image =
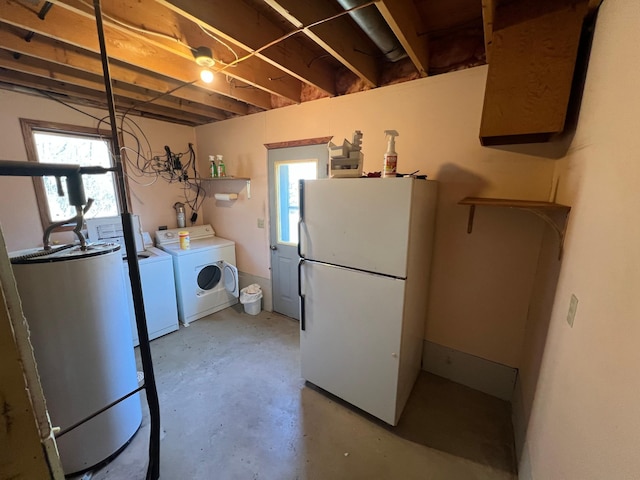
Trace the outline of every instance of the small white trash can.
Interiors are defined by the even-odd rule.
[[[252,315],[256,315],[260,313],[261,309],[261,300],[263,296],[261,288],[258,284],[253,284],[240,290],[240,303],[243,304],[245,313]]]

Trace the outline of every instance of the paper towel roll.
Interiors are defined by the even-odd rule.
[[[236,200],[238,196],[234,193],[215,193],[214,195],[216,200],[227,201],[229,201]]]

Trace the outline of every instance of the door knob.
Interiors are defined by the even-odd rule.
[[[270,249],[274,251],[277,250],[277,246],[275,245],[270,245]]]

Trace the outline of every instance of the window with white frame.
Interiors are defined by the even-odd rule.
[[[109,168],[114,165],[112,150],[111,133],[90,128],[42,121],[20,119],[27,152],[28,160],[42,163],[75,164],[82,166],[98,166]],[[34,177],[34,185],[43,229],[52,223],[75,217],[75,208],[69,205],[66,193],[66,183],[62,182],[65,197],[59,196],[55,177]],[[94,203],[86,215],[87,218],[103,217],[119,215],[120,209],[116,187],[116,179],[114,173],[82,176],[86,197],[94,199]]]

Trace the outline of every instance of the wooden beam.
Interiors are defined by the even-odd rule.
[[[376,87],[378,83],[379,71],[375,56],[380,54],[353,28],[346,17],[339,17],[324,23],[322,23],[311,28],[304,28],[303,33],[334,57],[365,82],[368,87]],[[306,27],[322,20],[330,18],[341,12],[332,5],[324,0],[316,0],[312,2],[302,2],[298,0],[264,0],[270,6],[284,17],[296,28]]]
[[[215,76],[212,83],[206,84],[199,81],[199,67],[194,61],[190,61],[105,25],[105,35],[109,57],[140,68],[155,72],[185,83],[197,82],[202,87],[265,109],[271,109],[271,98],[269,93],[235,80],[229,82],[221,75]],[[37,17],[37,8],[11,0],[0,0],[0,20],[20,28],[94,52],[99,52],[95,22],[62,8],[51,8],[44,22]]]
[[[45,60],[58,65],[67,66],[93,74],[102,75],[102,64],[98,55],[42,36],[36,36],[28,42],[24,40],[24,34],[17,29],[6,26],[0,29],[0,47],[15,53]],[[117,81],[150,90],[159,94],[173,90],[184,84],[158,75],[124,66],[117,61],[112,61],[110,65],[110,72],[113,79]],[[171,96],[238,115],[246,115],[248,111],[247,105],[234,99],[191,86],[186,86],[173,91]]]
[[[53,98],[68,103],[86,105],[91,107],[106,110],[106,99],[103,91],[99,92],[83,87],[72,85],[56,80],[47,80],[45,88],[41,78],[35,77],[25,73],[8,70],[0,67],[0,83],[4,83],[3,88],[13,86],[18,87],[13,89],[17,91],[46,92],[51,93]],[[190,114],[186,115],[178,110],[155,106],[150,110],[144,111],[136,109],[136,102],[116,96],[115,99],[117,112],[123,112],[128,109],[128,114],[147,117],[190,126],[196,126],[209,123],[210,119]]]
[[[17,60],[10,52],[0,49],[0,67],[18,72],[22,72],[32,76],[55,80],[71,85],[84,87],[99,94],[104,94],[104,84],[102,77],[66,67],[58,66],[52,70],[51,64],[45,61],[24,56]],[[154,106],[164,107],[163,112],[167,113],[165,109],[171,109],[181,112],[180,117],[184,113],[191,114],[216,120],[223,120],[228,118],[219,111],[194,103],[168,97],[156,99],[151,103],[145,103],[157,96],[153,93],[144,93],[139,90],[132,90],[130,85],[123,84],[117,80],[113,80],[113,87],[114,95],[132,101],[141,110],[153,111]]]
[[[192,49],[201,46],[208,46],[215,52],[214,57],[228,63],[235,59],[229,50],[206,34],[194,23],[180,16],[153,0],[138,0],[134,2],[123,0],[101,0],[104,24],[118,31],[180,56],[190,62],[195,62]],[[283,97],[296,103],[300,103],[302,83],[271,64],[256,57],[252,57],[226,70],[224,74],[275,95]],[[58,7],[68,9],[77,14],[88,18],[93,22],[94,12],[81,0],[52,0]],[[240,57],[247,55],[247,51],[235,45],[230,45]],[[212,66],[214,72],[224,65]]]
[[[482,6],[483,24],[485,47],[485,52],[486,62],[490,63],[492,45],[493,29],[493,20],[495,12],[495,0],[482,0]]]
[[[268,150],[286,148],[304,146],[309,146],[327,144],[334,137],[330,136],[325,137],[319,137],[289,141],[277,142],[273,143],[269,143],[263,144]]]
[[[376,5],[382,15],[398,39],[412,61],[421,76],[428,76],[429,56],[428,44],[426,36],[419,36],[416,22],[419,17],[417,9],[412,1],[394,0],[379,0]]]
[[[224,0],[195,1],[189,0],[155,0],[159,3],[200,25],[211,30],[226,41],[232,42],[251,52],[255,51],[279,39],[289,33],[270,21],[248,5],[241,1],[234,1],[231,9],[229,2]],[[297,42],[290,40],[256,53],[256,56],[275,65],[304,82],[312,85],[330,95],[335,95],[334,73],[329,65],[321,62],[314,62],[316,54]]]

